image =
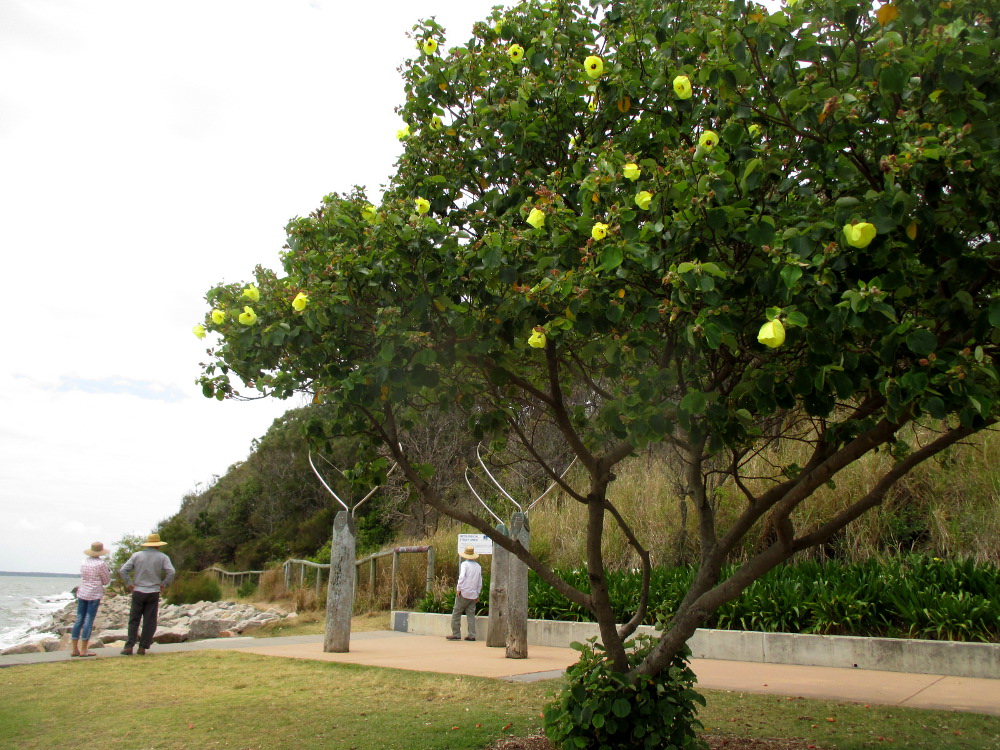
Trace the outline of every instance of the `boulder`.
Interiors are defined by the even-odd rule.
[[[123,641],[127,640],[127,629],[116,629],[112,630],[107,630],[103,631],[94,639],[105,644],[111,643],[117,641]]]
[[[188,627],[172,627],[170,628],[158,628],[153,639],[154,642],[163,644],[184,642],[190,639]]]
[[[23,654],[40,653],[45,651],[41,641],[35,641],[37,642],[24,643],[13,646],[0,651],[0,655],[16,655]]]
[[[204,617],[192,618],[188,626],[189,630],[189,639],[195,640],[218,637],[221,631],[235,628],[237,623],[233,620]]]

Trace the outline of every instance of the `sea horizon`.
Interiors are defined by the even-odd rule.
[[[46,577],[63,577],[72,578],[79,577],[79,573],[60,573],[31,571],[6,571],[0,570],[0,576],[23,576]]]

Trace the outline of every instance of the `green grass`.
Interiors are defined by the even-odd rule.
[[[502,735],[527,735],[540,729],[540,711],[558,685],[554,682],[518,684],[494,680],[221,652],[187,652],[146,658],[78,660],[0,669],[0,747],[34,750],[71,747],[95,741],[103,748],[137,750],[316,750],[330,748],[365,750],[480,750]],[[911,750],[992,750],[1000,745],[1000,717],[847,704],[707,690],[708,706],[701,714],[708,733],[760,737],[800,738],[825,750],[895,747]]]

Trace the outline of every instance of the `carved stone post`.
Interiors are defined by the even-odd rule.
[[[508,617],[506,647],[506,658],[521,659],[528,658],[527,630],[528,596],[528,566],[514,555],[509,555],[507,592],[508,600],[507,611]],[[530,548],[530,533],[527,515],[523,513],[513,513],[510,536],[515,542],[519,541],[526,550]]]
[[[330,574],[328,586],[324,647],[324,652],[343,653],[349,652],[352,611],[353,607],[356,540],[354,520],[349,511],[339,511],[336,516],[333,527]]]
[[[505,647],[507,642],[507,593],[510,553],[498,545],[494,545],[492,558],[489,597],[489,623],[486,647]],[[508,531],[505,525],[501,523],[496,528],[499,533],[507,535]]]

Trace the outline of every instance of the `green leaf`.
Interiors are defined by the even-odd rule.
[[[783,281],[788,289],[792,289],[803,274],[802,268],[798,266],[788,265],[782,268],[780,275]]]
[[[918,355],[925,356],[935,351],[937,347],[937,339],[935,335],[929,331],[923,329],[914,331],[907,336],[906,341],[907,347],[914,353]]]
[[[612,712],[619,718],[626,718],[631,712],[631,704],[624,698],[617,698],[612,705]]]
[[[688,392],[681,401],[680,406],[681,409],[691,414],[699,414],[705,411],[707,404],[705,394],[700,391],[692,391]]]
[[[879,76],[879,92],[886,94],[901,94],[909,78],[909,71],[907,67],[901,64],[890,64],[888,67],[884,68]]]
[[[601,263],[602,269],[609,272],[615,270],[622,264],[623,258],[622,248],[616,245],[612,245],[604,249],[601,254]]]
[[[990,305],[988,316],[990,324],[995,327],[1000,327],[1000,300],[993,300]]]

